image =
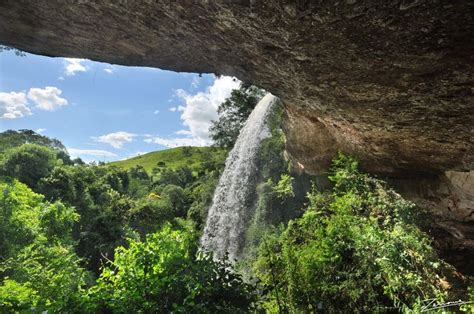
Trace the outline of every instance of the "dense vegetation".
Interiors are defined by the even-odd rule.
[[[340,155],[334,162],[330,179],[334,184],[332,191],[319,191],[315,188],[308,195],[308,205],[303,216],[275,229],[267,234],[259,246],[259,253],[254,265],[255,274],[268,288],[264,307],[271,312],[281,311],[300,312],[319,309],[332,312],[351,311],[378,312],[397,309],[402,310],[415,309],[419,311],[423,300],[434,298],[442,301],[447,295],[446,276],[453,270],[438,258],[427,237],[416,226],[416,210],[415,206],[390,189],[382,182],[358,171],[356,160]]]
[[[60,143],[28,131],[2,133],[0,139],[6,144],[0,151],[0,312],[146,313],[157,312],[197,313],[244,312],[294,313],[315,312],[375,312],[420,310],[424,300],[432,298],[442,301],[453,297],[453,269],[437,257],[428,237],[417,226],[419,209],[389,188],[384,182],[360,172],[354,159],[341,155],[334,160],[329,178],[331,186],[323,185],[313,178],[291,174],[291,164],[283,157],[284,137],[281,127],[281,108],[277,108],[270,118],[271,136],[264,140],[260,153],[260,173],[255,199],[255,215],[246,235],[246,249],[240,262],[232,266],[228,261],[214,261],[210,255],[198,251],[199,239],[216,184],[224,165],[225,156],[242,126],[241,122],[218,121],[223,141],[216,144],[227,148],[196,148],[184,147],[148,154],[124,161],[104,165],[86,164],[79,160],[71,160]],[[243,100],[246,113],[240,117],[248,116],[257,96],[247,85],[234,94],[221,111],[222,118],[228,110],[238,112]]]
[[[172,155],[172,162],[156,159],[154,170],[147,172],[140,164],[127,169],[106,165],[85,164],[79,160],[71,161],[58,144],[52,148],[49,141],[41,141],[36,144],[25,144],[20,140],[18,146],[7,149],[0,155],[0,225],[0,275],[3,283],[0,287],[0,303],[2,311],[18,311],[30,309],[57,311],[127,311],[141,303],[142,308],[186,311],[207,308],[249,307],[253,298],[250,287],[241,281],[239,276],[230,272],[225,262],[215,262],[207,256],[196,254],[200,232],[225,156],[222,150],[215,148],[177,148],[160,155]],[[141,287],[138,281],[134,291],[115,290],[127,297],[122,304],[115,302],[116,295],[109,290],[121,283],[131,266],[136,272],[130,276],[138,280],[138,259],[143,259],[147,273]],[[2,133],[2,138],[11,143],[17,139],[19,132]],[[149,289],[155,275],[158,290],[149,291],[150,295],[143,296],[140,289]],[[138,303],[128,302],[134,292]],[[171,297],[166,303],[156,295]],[[125,289],[132,288],[128,281],[123,283]],[[31,132],[21,131],[39,138]],[[183,273],[184,269],[189,272],[188,277]],[[169,260],[162,260],[165,253]],[[155,255],[147,254],[154,249]],[[119,277],[111,275],[116,271]]]

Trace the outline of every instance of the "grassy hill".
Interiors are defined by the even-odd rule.
[[[227,155],[227,150],[225,149],[210,147],[179,147],[170,149],[152,152],[121,161],[110,162],[107,165],[119,167],[125,169],[129,169],[137,165],[142,165],[148,173],[152,173],[153,168],[159,166],[163,168],[172,169],[174,170],[182,166],[187,166],[194,170],[200,168],[201,163],[207,161],[220,162],[224,162]]]

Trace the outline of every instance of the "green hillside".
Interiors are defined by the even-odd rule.
[[[108,163],[111,166],[116,166],[125,169],[129,169],[139,165],[145,168],[148,173],[152,173],[153,168],[157,167],[175,170],[176,169],[183,166],[187,166],[194,170],[198,168],[204,162],[224,162],[227,155],[227,150],[213,147],[178,147],[149,153],[131,158],[130,159]]]

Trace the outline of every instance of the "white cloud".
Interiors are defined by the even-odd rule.
[[[104,157],[108,158],[112,157],[116,157],[117,155],[111,152],[103,150],[95,150],[83,149],[67,148],[67,150],[71,157],[74,158],[80,157],[82,158],[85,156]],[[84,158],[87,159],[89,158]]]
[[[217,110],[218,106],[231,94],[232,90],[239,87],[240,81],[231,77],[223,76],[215,79],[213,84],[207,88],[206,92],[199,92],[195,94],[191,94],[181,89],[175,90],[175,96],[184,100],[184,106],[175,106],[168,109],[170,111],[175,112],[177,111],[182,112],[181,117],[184,126],[188,127],[188,129],[183,129],[176,132],[177,135],[181,135],[183,137],[176,137],[166,138],[158,136],[153,137],[149,136],[143,140],[147,143],[157,144],[172,148],[182,146],[206,146],[210,144],[209,133],[209,128],[212,120],[218,119]]]
[[[106,143],[117,149],[122,148],[122,146],[126,143],[132,142],[133,140],[137,135],[135,134],[130,133],[122,131],[118,131],[120,132],[111,133],[97,137],[93,137],[94,140],[98,142]]]
[[[57,80],[63,81],[66,79],[62,76],[61,76],[57,78],[59,79]]]
[[[188,127],[192,137],[198,138],[209,142],[209,133],[208,131],[212,120],[218,120],[217,108],[225,99],[229,97],[233,89],[239,88],[240,81],[232,77],[222,76],[215,79],[214,83],[204,92],[199,92],[193,95],[188,93],[181,89],[176,91],[176,95],[180,98],[184,100],[185,104],[177,109],[182,112],[181,119],[183,120],[183,124]]]
[[[156,110],[152,113],[155,115],[159,114],[160,112],[160,110]]]
[[[11,93],[0,92],[0,118],[9,119],[14,119],[23,117],[27,115],[32,115],[30,108],[28,106],[28,101],[25,92],[9,92]]]
[[[179,130],[174,133],[181,135],[185,135],[191,137],[192,135],[191,131],[187,130],[186,130],[182,129],[184,130]]]
[[[68,58],[64,58],[65,64],[65,74],[68,76],[73,76],[78,72],[84,72],[88,69],[82,63],[86,61],[85,59]]]
[[[46,130],[46,128],[39,128],[35,130],[36,133],[41,134],[45,132]]]
[[[187,137],[181,138],[168,138],[158,137],[154,137],[152,138],[148,138],[144,140],[147,143],[157,144],[162,145],[166,147],[171,148],[183,146],[206,146],[209,144],[207,140],[202,139],[198,138]]]
[[[192,88],[196,88],[198,87],[200,82],[199,77],[200,76],[194,76],[191,82],[191,86]]]
[[[36,103],[36,107],[42,110],[50,111],[54,111],[56,108],[67,105],[68,101],[65,99],[60,97],[62,91],[56,87],[48,86],[43,89],[39,88],[31,88],[28,93],[28,98]]]
[[[111,68],[105,68],[104,71],[109,74],[113,74],[114,72],[115,71]]]

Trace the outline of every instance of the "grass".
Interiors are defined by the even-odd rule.
[[[125,169],[129,169],[141,164],[150,175],[152,172],[153,168],[157,167],[159,162],[163,162],[162,168],[170,169],[174,170],[183,166],[187,166],[191,168],[191,170],[196,170],[200,168],[201,163],[207,160],[212,160],[216,162],[224,162],[227,155],[227,149],[208,147],[179,147],[158,151],[152,152],[121,161],[116,161],[108,163],[109,166],[116,166]]]

